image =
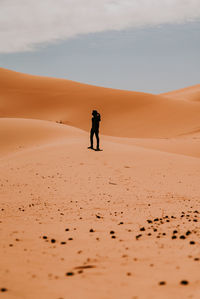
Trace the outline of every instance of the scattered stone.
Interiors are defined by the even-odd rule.
[[[55,243],[57,241],[55,239],[51,239],[51,243]]]
[[[183,234],[182,236],[181,234],[180,239],[185,239],[186,238]]]
[[[67,242],[63,241],[62,240],[61,245],[65,245],[66,243]]]
[[[166,282],[165,281],[161,281],[160,280],[159,285],[166,285]]]
[[[92,230],[91,228],[89,232],[94,232],[93,228]]]
[[[188,230],[186,233],[187,236],[191,234],[191,231]]]
[[[83,273],[83,270],[80,270],[76,273],[81,274]]]
[[[111,238],[115,239],[117,237],[113,235],[112,236]]]
[[[152,220],[147,220],[148,223],[152,223]]]
[[[47,239],[47,236],[43,236],[43,239]]]
[[[74,272],[68,272],[67,271],[66,276],[73,276],[74,274]]]
[[[1,292],[6,292],[8,290],[5,288],[1,288],[1,290],[0,288]]]
[[[114,234],[115,232],[114,231],[110,231],[110,234]]]
[[[179,231],[175,230],[174,229],[173,234],[177,234],[178,232]]]
[[[186,280],[183,280],[179,283],[183,285],[188,285],[190,283]]]
[[[143,227],[139,229],[141,230],[139,231],[145,231],[145,228]]]
[[[140,234],[136,236],[137,241],[142,235],[143,234]]]
[[[176,239],[177,238],[175,234],[174,236],[173,234],[172,239]]]
[[[190,244],[193,245],[196,243],[194,241],[190,241]]]

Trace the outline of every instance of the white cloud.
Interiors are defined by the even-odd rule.
[[[181,23],[200,19],[200,0],[56,0],[0,0],[0,53],[27,51],[34,49],[39,44],[53,42],[57,40],[62,40],[81,34],[99,32],[109,30],[120,30],[132,27],[137,27],[150,25],[153,26],[168,23]]]

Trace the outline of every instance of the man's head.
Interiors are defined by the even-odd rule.
[[[93,116],[96,116],[98,114],[97,110],[93,110],[92,113]]]

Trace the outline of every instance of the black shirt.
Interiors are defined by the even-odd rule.
[[[97,115],[93,116],[92,121],[92,129],[95,130],[99,130],[99,123],[101,120],[101,118],[99,112]]]

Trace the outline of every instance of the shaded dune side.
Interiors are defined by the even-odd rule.
[[[20,150],[25,149],[32,147],[36,147],[42,145],[46,145],[53,142],[54,144],[58,140],[64,139],[65,141],[70,139],[83,137],[85,136],[85,132],[79,129],[50,122],[41,120],[26,119],[12,118],[0,118],[0,154],[6,154]]]
[[[165,138],[187,133],[200,129],[200,104],[197,102],[191,102],[175,100],[164,96],[159,96],[143,93],[117,90],[87,85],[67,80],[27,75],[3,69],[0,69],[0,117],[30,118],[57,121],[61,121],[66,124],[80,128],[84,130],[89,130],[90,126],[91,109],[97,109],[101,112],[103,121],[101,125],[101,133],[107,135],[123,137],[148,137]]]
[[[195,101],[200,102],[200,84],[197,85],[185,88],[178,90],[173,91],[166,93],[161,94],[161,96],[165,96],[174,98],[178,99],[183,100]]]

